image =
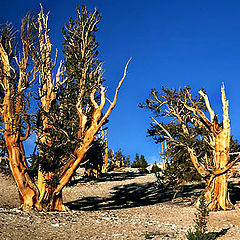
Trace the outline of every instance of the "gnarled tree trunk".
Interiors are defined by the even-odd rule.
[[[26,69],[27,63],[27,59],[23,59],[18,62],[20,70],[20,77],[18,83],[18,89],[16,90],[14,89],[10,71],[11,68],[9,62],[8,56],[1,43],[0,44],[0,58],[3,70],[3,76],[4,96],[2,113],[5,127],[4,132],[5,140],[8,151],[8,155],[9,163],[13,176],[18,187],[20,201],[23,209],[28,209],[33,206],[37,199],[36,193],[36,189],[27,172],[28,166],[25,158],[25,154],[22,141],[23,141],[28,137],[29,131],[29,124],[25,137],[21,136],[20,127],[21,129],[21,119],[23,114],[25,110],[22,101],[22,84],[24,72]],[[17,96],[15,101],[14,96]]]
[[[39,52],[31,58],[35,64],[31,72],[26,72],[29,65],[30,52],[36,50],[35,48],[31,49],[33,43],[37,39],[32,39],[32,32],[28,31],[30,25],[36,27],[37,24],[25,24],[26,29],[22,28],[23,57],[16,60],[19,70],[19,79],[11,78],[11,68],[8,56],[0,41],[0,62],[2,69],[0,78],[4,93],[3,108],[1,112],[4,120],[4,132],[6,144],[8,149],[10,166],[18,188],[20,200],[22,204],[23,209],[28,209],[34,207],[39,210],[50,211],[64,211],[66,210],[63,204],[62,191],[83,159],[86,153],[90,147],[101,127],[106,121],[116,104],[119,90],[125,78],[129,60],[124,70],[124,74],[116,89],[113,101],[108,108],[104,115],[103,110],[106,100],[106,90],[102,84],[101,62],[97,66],[92,63],[97,54],[96,52],[87,60],[88,68],[83,69],[81,79],[83,85],[78,86],[81,90],[75,107],[79,117],[79,127],[77,143],[75,149],[68,160],[64,167],[58,169],[58,177],[57,181],[53,181],[55,174],[54,170],[46,171],[39,167],[37,183],[35,184],[28,174],[28,165],[25,156],[23,145],[23,141],[27,139],[29,135],[30,127],[27,117],[23,95],[23,91],[35,80],[37,72],[39,71],[39,96],[41,100],[41,108],[47,115],[50,110],[52,102],[56,99],[56,90],[62,83],[61,63],[54,82],[52,75],[53,68],[55,64],[51,64],[51,44],[49,40],[49,30],[47,26],[48,17],[43,14],[42,8],[38,18],[39,36]],[[82,23],[86,25],[84,29],[81,28],[82,40],[92,42],[95,38],[87,31],[93,31],[100,18],[96,10],[93,14],[88,14],[85,8],[83,8],[85,16],[90,18],[87,22],[83,16],[79,15],[78,18],[84,18]],[[49,122],[47,117],[41,115],[42,130],[38,135],[39,140],[43,145],[52,146],[53,142],[48,131],[53,130],[53,125]],[[85,83],[93,77],[96,83],[91,83],[87,94],[89,98],[89,106],[84,105]],[[81,48],[80,53],[83,59],[88,54],[86,46]],[[24,132],[22,122],[25,122],[26,129],[25,136],[21,136]],[[40,154],[43,159],[47,155],[44,151],[40,150]],[[88,71],[90,79],[85,78]],[[28,81],[31,74],[33,75],[32,80]],[[94,49],[98,45],[94,42]],[[10,39],[8,44],[11,46]]]
[[[157,106],[159,112],[164,116],[172,117],[174,121],[178,121],[181,127],[182,132],[180,134],[181,137],[174,137],[160,124],[154,119],[155,123],[160,127],[163,133],[161,133],[171,144],[174,147],[186,149],[194,166],[198,172],[206,182],[205,197],[209,210],[226,210],[233,207],[228,197],[227,182],[227,172],[240,158],[240,154],[235,160],[230,162],[229,152],[230,150],[230,123],[228,111],[228,102],[226,99],[224,86],[222,86],[221,91],[223,111],[223,122],[219,123],[217,117],[211,107],[207,96],[203,91],[198,91],[205,101],[205,105],[210,115],[210,119],[208,119],[203,111],[202,112],[204,102],[192,97],[187,88],[183,91],[179,91],[175,96],[173,91],[171,91],[164,96],[158,98],[155,92],[152,93],[154,98],[157,102],[156,105],[151,106],[154,110]],[[202,130],[204,131],[200,139],[205,142],[208,147],[204,158],[202,153],[198,153],[196,143],[192,143],[189,139],[194,138],[198,138]],[[159,109],[164,105],[165,109]]]
[[[209,210],[226,210],[232,208],[232,205],[229,199],[227,187],[228,183],[227,182],[228,177],[227,172],[226,172],[219,175],[211,175],[210,181],[206,181],[207,185],[205,192],[205,195],[206,201],[208,205]],[[220,133],[216,135],[215,140],[215,150],[214,154],[215,168],[218,169],[222,169],[226,166],[228,165],[229,161],[230,129],[230,125],[227,129],[223,128],[220,132]]]
[[[36,194],[34,185],[31,181],[27,173],[26,165],[23,163],[25,157],[23,152],[21,151],[24,150],[20,147],[21,143],[22,142],[16,142],[14,138],[15,137],[9,136],[8,137],[6,132],[5,137],[6,145],[8,149],[9,157],[9,164],[14,178],[18,188],[20,202],[23,209],[28,209],[32,208],[36,201]]]
[[[53,144],[49,131],[51,131],[53,127],[50,123],[48,117],[52,102],[56,100],[56,87],[61,84],[60,78],[61,76],[61,62],[56,75],[56,82],[54,82],[52,71],[54,67],[55,63],[52,65],[51,55],[52,51],[51,49],[52,47],[49,36],[48,21],[48,15],[44,15],[42,6],[41,10],[38,16],[38,33],[40,57],[39,83],[39,97],[41,100],[41,111],[40,116],[42,124],[41,131],[38,132],[38,136],[39,141],[42,145],[46,145],[50,147]],[[49,210],[64,211],[66,210],[63,204],[62,195],[61,193],[57,198],[52,200],[53,202],[51,208],[49,208],[49,204],[51,200],[53,193],[55,189],[54,182],[54,173],[51,171],[44,171],[39,165],[38,174],[37,185],[39,192],[38,205],[46,211]],[[44,158],[48,157],[46,153],[40,149],[40,157]]]
[[[204,97],[208,110],[210,114],[210,121],[206,118],[204,114],[198,110],[197,111],[201,118],[208,127],[211,132],[211,145],[213,149],[213,157],[212,164],[208,163],[207,169],[200,164],[199,164],[196,156],[194,156],[193,151],[189,150],[191,159],[194,165],[198,171],[206,180],[207,185],[205,191],[205,196],[208,209],[213,211],[218,210],[225,210],[229,209],[233,207],[230,200],[228,195],[227,180],[228,179],[227,172],[233,165],[238,159],[230,163],[229,153],[230,149],[230,123],[228,111],[228,102],[226,99],[224,85],[221,90],[223,111],[223,122],[220,124],[217,119],[217,117],[212,109],[211,109],[209,101],[206,94],[201,91],[199,93]]]

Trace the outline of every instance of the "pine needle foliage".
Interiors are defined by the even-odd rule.
[[[206,233],[207,229],[207,225],[209,214],[209,210],[207,208],[206,199],[205,201],[204,193],[202,193],[199,198],[199,207],[197,209],[197,213],[195,214],[196,218],[194,221],[195,223],[195,229],[198,233],[199,232],[203,234]]]
[[[199,198],[199,205],[195,214],[195,218],[194,220],[195,224],[195,228],[194,231],[189,230],[186,237],[187,237],[188,240],[213,240],[218,238],[222,233],[208,233],[207,230],[207,226],[209,214],[209,209],[208,211],[206,201],[205,199],[204,192],[202,192]]]
[[[148,166],[148,164],[144,156],[145,155],[141,155],[139,159],[139,154],[137,153],[135,157],[135,159],[131,165],[132,168],[138,168],[139,170],[139,172],[144,173],[148,172],[147,168]]]
[[[6,29],[0,30],[0,101],[2,108],[0,119],[2,130],[0,134],[4,134],[4,140],[7,146],[8,154],[2,149],[0,157],[4,158],[6,153],[13,175],[18,187],[20,201],[24,210],[35,207],[40,211],[65,211],[66,209],[63,204],[62,191],[80,165],[91,158],[94,162],[101,155],[103,148],[95,141],[100,130],[105,123],[116,104],[120,88],[127,74],[127,67],[131,59],[126,64],[123,75],[116,88],[113,100],[106,107],[106,88],[103,83],[102,61],[98,59],[98,44],[94,37],[101,17],[97,10],[89,12],[85,6],[77,7],[77,20],[70,19],[63,29],[64,43],[64,61],[58,63],[57,52],[53,60],[52,45],[49,34],[48,21],[49,14],[45,14],[42,5],[40,11],[34,18],[28,14],[22,21],[19,41],[21,45],[20,52],[16,54],[13,38],[14,32],[10,25],[6,25]],[[36,134],[36,145],[30,160],[25,156],[24,143],[34,130]],[[32,109],[32,95],[36,101]],[[0,145],[3,136],[0,135]],[[56,72],[55,65],[59,65]],[[31,115],[36,115],[33,120]]]
[[[139,107],[148,109],[154,114],[154,118],[158,119],[159,118],[165,120],[159,124],[161,124],[161,126],[155,123],[152,123],[147,131],[148,137],[152,137],[156,144],[158,144],[167,141],[167,149],[165,149],[166,153],[169,157],[166,167],[162,172],[162,174],[158,174],[165,186],[170,186],[177,189],[184,181],[189,182],[187,181],[201,180],[200,176],[194,167],[187,151],[186,146],[190,146],[194,148],[200,160],[202,159],[201,163],[205,164],[204,159],[206,155],[208,159],[212,159],[211,150],[206,142],[204,138],[208,139],[208,133],[204,126],[201,126],[195,121],[193,113],[184,106],[187,101],[187,93],[191,90],[189,86],[178,90],[162,87],[162,90],[159,92],[154,89],[152,89],[150,96],[143,104],[139,104]],[[204,101],[201,97],[194,96],[193,100],[200,110],[205,111],[206,107]],[[182,121],[186,124],[189,134],[185,134],[182,129],[181,123],[178,122],[178,114]],[[171,139],[169,139],[169,135],[171,135]],[[191,103],[187,103],[191,106]],[[179,143],[185,143],[183,144],[177,144]]]
[[[93,12],[88,11],[85,6],[77,7],[77,17],[74,21],[71,17],[62,30],[64,38],[64,60],[65,72],[64,76],[65,80],[64,84],[60,85],[56,90],[57,97],[51,104],[50,110],[46,113],[41,107],[36,120],[38,131],[41,129],[41,118],[47,118],[50,126],[45,132],[51,140],[51,145],[38,142],[38,147],[40,151],[45,153],[43,157],[39,155],[35,156],[35,160],[40,164],[41,169],[45,172],[53,172],[57,175],[59,175],[66,162],[71,156],[75,149],[81,146],[83,134],[79,128],[79,119],[77,105],[81,109],[88,118],[86,125],[90,125],[92,113],[94,108],[90,99],[90,94],[94,88],[97,89],[102,85],[103,81],[101,70],[102,66],[102,61],[98,59],[98,43],[95,38],[95,33],[99,30],[97,26],[101,19],[101,15],[96,10]],[[97,142],[95,142],[90,150],[88,157],[93,154]],[[100,94],[98,91],[95,96],[98,103]],[[89,157],[92,159],[88,162],[93,162],[93,157]],[[96,162],[98,158],[96,154]]]

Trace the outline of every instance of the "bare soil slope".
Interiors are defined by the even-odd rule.
[[[0,239],[16,239],[20,240],[35,239],[131,239],[136,240],[149,238],[156,239],[186,239],[186,233],[194,224],[193,220],[195,217],[196,208],[192,205],[188,205],[192,202],[185,200],[185,196],[201,191],[202,184],[188,185],[185,190],[185,195],[179,198],[173,204],[171,201],[171,193],[166,195],[154,187],[155,178],[154,174],[141,175],[136,173],[124,172],[120,173],[111,173],[96,182],[85,183],[77,179],[72,187],[68,187],[64,189],[65,202],[69,209],[69,212],[61,213],[39,213],[33,210],[28,212],[23,212],[18,209],[19,206],[17,192],[15,185],[11,178],[0,175]],[[240,238],[240,212],[237,208],[236,210],[224,212],[211,212],[209,221],[208,230],[214,232],[218,232],[225,229],[226,233],[218,239],[236,240]],[[238,182],[234,186],[230,192],[238,195]]]

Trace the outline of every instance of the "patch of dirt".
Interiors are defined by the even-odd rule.
[[[113,172],[104,176],[98,181],[86,183],[80,179],[75,179],[73,186],[64,188],[64,202],[69,207],[69,212],[59,213],[40,213],[36,211],[23,212],[18,209],[19,205],[18,201],[17,190],[12,178],[4,176],[0,174],[0,239],[16,239],[20,240],[49,239],[119,239],[141,240],[142,239],[186,239],[186,234],[189,229],[193,228],[196,209],[187,196],[197,194],[202,188],[203,184],[189,184],[185,189],[184,194],[177,198],[174,204],[171,200],[171,193],[165,194],[154,187],[155,178],[154,174],[148,174],[142,175],[135,172]],[[236,209],[231,211],[211,212],[209,217],[208,230],[211,232],[219,232],[225,228],[226,234],[218,239],[231,240],[235,240],[239,239],[240,233],[240,211]],[[239,186],[238,182],[231,184],[236,188],[232,188],[230,192],[239,194]],[[235,195],[235,200],[238,200]]]

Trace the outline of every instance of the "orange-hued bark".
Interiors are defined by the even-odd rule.
[[[229,163],[230,139],[230,123],[228,111],[228,102],[226,99],[224,85],[221,90],[223,110],[223,122],[220,124],[217,119],[217,117],[214,112],[211,108],[208,100],[207,95],[200,91],[200,94],[204,97],[206,105],[210,114],[210,119],[209,121],[201,111],[197,110],[202,119],[208,126],[210,130],[211,134],[211,145],[213,149],[213,158],[211,166],[207,166],[208,170],[200,164],[197,159],[192,149],[188,148],[192,162],[198,171],[205,179],[207,185],[205,191],[205,195],[206,201],[208,205],[208,209],[213,211],[218,210],[226,210],[232,208],[232,205],[230,201],[228,196],[227,185],[227,172],[238,158],[233,162]],[[208,169],[213,166],[213,171]]]
[[[38,138],[41,144],[44,144],[50,146],[52,145],[52,140],[50,136],[49,131],[52,127],[49,121],[48,116],[51,106],[52,101],[56,100],[56,90],[54,90],[55,86],[60,83],[61,67],[61,62],[56,76],[56,84],[54,81],[52,71],[53,67],[51,58],[52,46],[50,42],[48,24],[48,15],[44,16],[43,9],[41,6],[41,10],[38,16],[38,35],[40,51],[40,57],[41,67],[39,71],[39,80],[40,84],[39,89],[39,96],[41,100],[41,107],[44,114],[41,114],[42,127],[41,132],[38,133]],[[50,171],[45,173],[39,166],[38,174],[37,185],[39,192],[38,204],[45,210],[51,210],[49,211],[58,210],[65,210],[61,194],[54,200],[51,208],[49,208],[49,204],[52,194],[54,190],[53,181],[54,173]],[[42,158],[46,157],[45,153],[40,150],[40,155]]]
[[[84,158],[84,156],[90,147],[97,133],[105,122],[114,108],[116,104],[117,99],[119,90],[125,78],[126,74],[127,67],[130,61],[131,60],[129,60],[125,68],[123,77],[119,83],[115,93],[114,99],[113,101],[106,112],[102,118],[102,111],[106,101],[105,92],[105,88],[101,86],[101,99],[100,104],[97,104],[94,97],[95,93],[95,90],[93,90],[90,96],[91,101],[94,106],[94,110],[92,114],[92,120],[91,125],[85,132],[81,146],[76,149],[75,152],[76,159],[72,159],[72,162],[70,166],[66,169],[65,170],[58,185],[53,193],[52,197],[51,206],[53,205],[54,201],[55,198],[58,197],[64,187],[70,179],[73,174],[81,162]]]
[[[227,183],[227,171],[240,159],[240,155],[234,160],[230,162],[229,152],[230,150],[230,123],[228,111],[228,100],[226,100],[224,85],[221,90],[223,113],[223,122],[219,124],[217,117],[211,107],[207,95],[201,91],[198,92],[203,98],[211,119],[208,119],[203,111],[198,108],[198,106],[192,98],[191,94],[188,91],[183,102],[184,106],[194,114],[189,114],[188,117],[191,118],[191,122],[196,128],[203,127],[208,133],[206,139],[204,139],[210,147],[212,157],[208,157],[205,153],[205,159],[199,159],[194,148],[172,137],[170,133],[159,123],[153,118],[152,118],[159,127],[164,131],[169,142],[171,142],[177,146],[187,149],[191,160],[194,166],[198,172],[206,182],[205,195],[206,200],[209,210],[225,210],[233,208],[228,196]],[[191,133],[189,131],[186,119],[180,115],[181,109],[171,107],[175,104],[168,104],[168,113],[173,114],[180,124],[184,135],[191,137]],[[161,103],[155,94],[154,96],[156,100]],[[187,104],[188,100],[192,104]]]
[[[23,96],[23,92],[35,79],[38,72],[39,80],[39,95],[41,103],[41,110],[45,113],[40,116],[41,123],[37,137],[41,144],[51,147],[53,143],[49,130],[54,131],[52,124],[47,116],[50,112],[52,102],[56,100],[56,93],[59,86],[64,83],[62,64],[61,62],[54,80],[52,72],[56,62],[52,65],[51,56],[51,44],[49,38],[48,17],[43,14],[42,7],[38,17],[38,30],[39,50],[33,49],[38,52],[32,56],[33,66],[33,70],[27,73],[27,67],[29,67],[30,55],[30,46],[26,38],[22,37],[23,49],[23,54],[19,59],[15,58],[19,73],[19,79],[13,79],[11,75],[11,70],[15,73],[9,62],[9,57],[0,41],[0,51],[1,77],[4,94],[3,107],[1,112],[4,122],[4,133],[6,145],[8,149],[9,161],[12,173],[18,188],[20,201],[23,209],[35,208],[41,211],[65,211],[66,209],[63,204],[62,191],[84,158],[86,153],[90,147],[101,127],[106,121],[116,104],[119,90],[125,78],[129,60],[124,70],[124,74],[117,87],[113,101],[108,108],[104,115],[103,110],[106,100],[106,91],[101,82],[102,75],[100,67],[94,68],[90,65],[89,69],[83,69],[80,87],[80,92],[76,106],[79,119],[78,143],[70,157],[66,160],[66,164],[58,170],[57,175],[53,170],[48,171],[39,166],[38,173],[38,177],[36,183],[28,176],[28,165],[25,156],[23,142],[28,138],[30,130],[30,124],[27,117],[26,104]],[[90,99],[91,111],[87,112],[84,108],[82,101],[84,97],[85,88],[85,84],[89,79],[86,78],[87,71],[94,71],[88,76],[93,77],[94,73],[99,78],[97,85],[91,86],[90,95]],[[91,14],[92,28],[96,25],[94,18],[97,14],[96,10],[92,16]],[[44,158],[48,157],[46,153],[39,148],[40,157]],[[80,53],[84,59],[85,51],[84,46]],[[83,41],[89,40],[84,35],[89,33],[83,32]],[[23,34],[29,34],[24,27],[22,30]],[[22,127],[23,121],[26,129],[24,132]],[[96,96],[97,92],[100,96],[100,101]],[[33,78],[29,80],[31,73]],[[33,37],[30,33],[29,38]],[[90,24],[88,21],[84,24]],[[34,29],[37,24],[35,22]],[[29,25],[24,26],[29,28]]]
[[[0,42],[0,57],[3,69],[3,78],[4,90],[5,94],[4,96],[2,113],[5,127],[4,132],[5,140],[8,151],[8,155],[9,163],[12,173],[18,188],[20,201],[23,209],[27,209],[32,207],[36,201],[36,191],[35,187],[30,178],[27,172],[28,166],[25,158],[25,154],[22,141],[28,136],[29,128],[26,133],[26,136],[22,137],[20,131],[21,117],[21,113],[24,112],[24,108],[22,105],[21,82],[22,81],[21,77],[22,75],[20,71],[20,78],[18,84],[18,93],[16,102],[13,96],[15,95],[15,91],[11,83],[11,76],[9,60],[6,52]]]

